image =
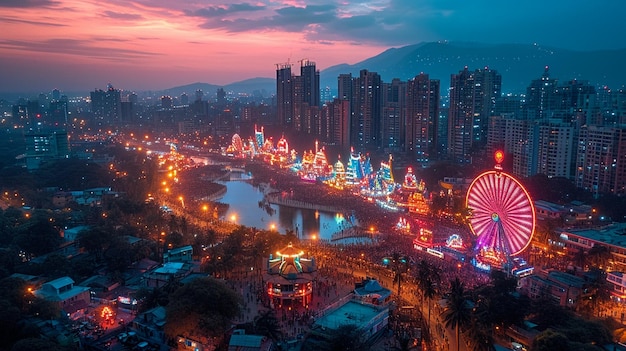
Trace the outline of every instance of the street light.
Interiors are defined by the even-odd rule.
[[[182,208],[184,209],[185,207],[184,200],[183,196],[179,196],[179,200],[181,201]]]
[[[230,218],[233,223],[236,223],[237,217],[237,215],[236,214],[232,214]]]
[[[395,251],[391,257],[384,257],[382,261],[384,265],[391,269],[394,273],[394,282],[397,281],[398,283],[398,297],[400,297],[400,293],[402,277],[402,274],[408,271],[409,265],[409,261],[408,257],[400,254]]]

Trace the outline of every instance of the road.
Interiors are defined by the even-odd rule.
[[[438,305],[438,301],[431,301],[430,324],[431,335],[435,349],[439,351],[456,351],[456,333],[454,329],[444,327],[443,323],[440,318],[442,307]],[[376,267],[368,262],[369,268],[365,269],[350,269],[342,267],[334,267],[340,272],[353,275],[356,278],[361,279],[364,277],[371,277],[378,280],[381,285],[386,288],[391,290],[394,295],[397,295],[397,284],[393,284],[393,273],[388,269],[381,267]],[[404,281],[401,285],[401,300],[418,307],[427,321],[428,317],[428,305],[420,303],[418,294],[417,293],[418,289],[415,283],[408,281]],[[470,351],[461,335],[460,349],[457,351]]]

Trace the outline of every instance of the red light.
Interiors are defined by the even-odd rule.
[[[499,150],[497,150],[494,155],[495,160],[497,164],[501,164],[502,163],[504,158],[504,154],[503,151]]]

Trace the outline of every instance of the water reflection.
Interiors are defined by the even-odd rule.
[[[230,205],[229,209],[224,218],[230,220],[235,216],[237,224],[264,229],[275,229],[282,233],[292,230],[302,239],[312,239],[317,238],[327,240],[331,240],[332,234],[350,226],[349,222],[345,219],[343,214],[330,213],[328,212],[294,208],[275,205],[270,205],[271,211],[267,211],[264,207],[260,207],[259,202],[264,199],[262,192],[247,182],[241,181],[222,182],[227,188],[226,194],[219,201]]]

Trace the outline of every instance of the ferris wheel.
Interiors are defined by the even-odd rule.
[[[533,203],[527,191],[515,178],[501,170],[500,161],[494,170],[485,172],[476,177],[468,189],[466,203],[471,212],[470,221],[470,228],[473,234],[477,236],[477,245],[481,250],[485,249],[499,251],[509,256],[514,256],[520,253],[530,244],[535,228],[535,213]]]

